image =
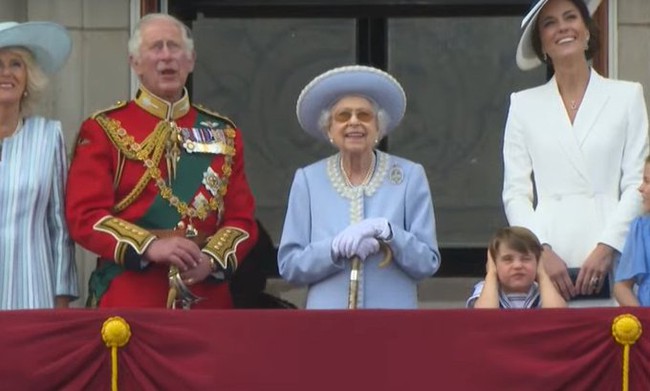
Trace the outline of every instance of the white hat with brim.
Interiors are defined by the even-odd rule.
[[[532,41],[532,29],[537,27],[537,19],[541,10],[548,1],[549,0],[539,0],[524,18],[521,24],[523,31],[517,48],[516,59],[518,67],[522,70],[530,70],[542,64],[542,62],[538,57],[533,48]],[[602,0],[584,0],[591,15],[593,15]]]
[[[0,25],[0,49],[11,47],[23,47],[31,52],[36,62],[46,74],[51,75],[55,73],[62,68],[70,54],[72,45],[71,39],[66,29],[62,26],[58,24],[50,22],[27,22],[23,23],[11,22],[2,22]]]
[[[327,137],[318,126],[319,119],[323,110],[329,110],[337,101],[346,96],[361,96],[369,98],[377,104],[379,108],[385,110],[389,117],[385,135],[391,132],[401,121],[404,115],[406,107],[406,95],[399,82],[389,74],[381,70],[369,66],[353,65],[335,68],[316,77],[303,89],[298,98],[296,108],[296,112],[299,124],[307,133],[320,140],[326,141]]]

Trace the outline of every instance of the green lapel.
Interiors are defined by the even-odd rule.
[[[210,165],[215,156],[214,154],[206,153],[188,153],[181,145],[181,158],[177,164],[177,170],[176,177],[172,182],[172,187],[173,193],[180,200],[186,202],[189,206],[202,183],[204,173]],[[175,227],[182,217],[175,207],[172,206],[158,194],[151,206],[147,211],[136,223],[144,228],[157,229],[170,229]],[[193,127],[197,128],[202,127],[207,127],[201,122],[210,121],[213,123],[215,119],[211,117],[206,117],[203,113],[199,112]],[[224,125],[220,120],[219,122],[220,127]]]

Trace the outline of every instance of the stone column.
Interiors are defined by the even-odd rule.
[[[643,83],[646,98],[646,104],[650,103],[650,1],[646,0],[618,0],[618,66],[620,79],[636,81]]]

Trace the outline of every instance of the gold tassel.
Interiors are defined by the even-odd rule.
[[[612,334],[614,338],[619,344],[623,345],[623,362],[622,385],[622,391],[629,391],[629,356],[630,346],[634,344],[642,334],[642,327],[640,321],[633,314],[624,314],[618,316],[613,320],[612,327]]]
[[[118,391],[118,374],[117,349],[126,345],[131,337],[130,325],[122,318],[117,316],[108,318],[103,324],[101,331],[103,341],[111,350],[111,364],[112,368],[111,375],[111,391]]]

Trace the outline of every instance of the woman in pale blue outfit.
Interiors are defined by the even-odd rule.
[[[63,214],[63,193],[67,171],[66,154],[60,122],[30,115],[36,98],[46,85],[47,77],[60,69],[68,58],[71,48],[71,40],[64,27],[48,22],[30,22],[26,23],[0,22],[0,309],[27,309],[67,307],[70,300],[78,296],[77,276],[74,259],[74,248],[67,231]]]
[[[297,101],[297,116],[302,129],[320,141],[329,142],[339,150],[337,154],[297,170],[291,189],[286,217],[278,255],[279,270],[282,277],[295,285],[308,286],[307,309],[347,309],[350,298],[351,258],[358,257],[361,261],[359,271],[351,278],[358,281],[355,308],[417,308],[417,282],[435,274],[441,263],[437,244],[433,206],[425,171],[419,164],[375,150],[378,141],[396,128],[405,113],[406,97],[400,84],[390,75],[380,70],[364,66],[346,66],[331,70],[317,77],[304,88]]]

